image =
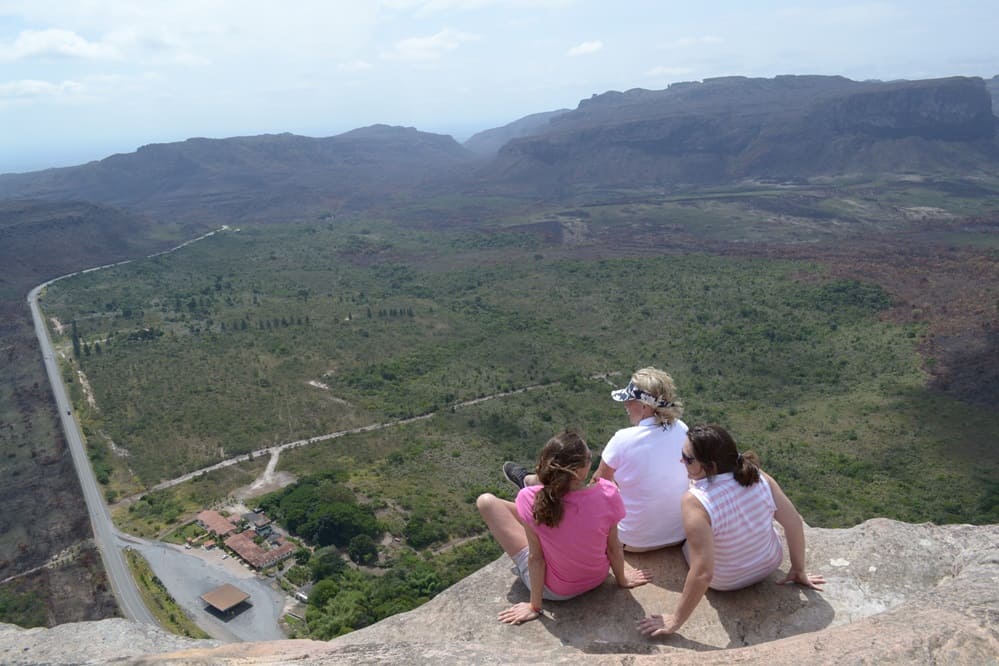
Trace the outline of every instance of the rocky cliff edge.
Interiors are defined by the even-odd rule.
[[[773,584],[777,577],[738,592],[710,592],[677,635],[649,640],[636,633],[634,622],[648,613],[671,612],[681,591],[687,568],[679,548],[626,556],[630,565],[654,571],[654,583],[634,590],[617,589],[612,578],[590,593],[566,602],[546,602],[546,618],[517,627],[497,623],[496,614],[511,603],[527,599],[527,590],[514,578],[504,557],[465,579],[421,607],[329,642],[301,640],[231,644],[183,639],[119,619],[28,630],[0,624],[0,662],[7,664],[236,664],[443,663],[724,664],[766,662],[770,664],[912,663],[999,664],[999,526],[908,524],[878,518],[849,529],[807,528],[809,570],[823,573],[829,581],[823,593]]]

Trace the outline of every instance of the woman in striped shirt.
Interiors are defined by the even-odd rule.
[[[805,547],[803,522],[798,512],[774,479],[761,471],[756,454],[750,451],[740,455],[732,437],[719,425],[703,425],[690,428],[681,453],[691,484],[682,501],[682,518],[687,539],[683,551],[690,567],[678,605],[672,615],[653,615],[638,622],[641,633],[654,636],[674,633],[684,624],[708,589],[731,590],[743,588],[767,578],[780,566],[783,556],[781,542],[773,524],[774,519],[782,525],[788,543],[790,570],[777,584],[797,583],[820,591],[825,581],[823,576],[805,573]]]

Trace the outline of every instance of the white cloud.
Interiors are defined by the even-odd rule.
[[[358,2],[354,0],[300,0],[280,6],[266,0],[171,0],[167,2],[136,2],[132,0],[88,0],[84,2],[68,2],[64,0],[0,0],[0,15],[3,21],[30,27],[64,28],[79,35],[103,35],[100,45],[117,50],[120,61],[154,65],[191,64],[210,64],[216,67],[255,59],[274,64],[275,69],[294,63],[307,63],[316,60],[316,54],[325,53],[335,61],[352,59],[359,50],[369,46],[380,20],[380,2]]]
[[[25,79],[27,80],[14,81],[0,84],[0,98],[5,100],[16,99],[46,98],[61,97],[82,92],[83,86],[75,81],[64,81],[60,83],[54,83],[37,80]]]
[[[45,30],[26,30],[21,32],[13,43],[0,46],[0,61],[13,61],[34,58],[52,57],[73,58],[93,60],[118,58],[120,54],[116,48],[108,44],[89,41],[72,31],[61,29],[49,29]]]
[[[391,50],[381,54],[384,59],[416,62],[423,62],[437,60],[446,53],[455,50],[463,43],[480,39],[479,35],[445,29],[429,37],[417,37],[401,40],[395,43]]]
[[[566,51],[568,56],[580,56],[595,53],[603,49],[603,43],[599,40],[582,42]]]
[[[174,31],[162,26],[137,26],[133,25],[118,29],[107,35],[107,42],[124,53],[128,53],[130,58],[146,64],[166,65],[173,64],[193,66],[210,64],[210,59],[197,53],[193,47],[180,35]]]

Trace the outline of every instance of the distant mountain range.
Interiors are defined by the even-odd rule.
[[[218,139],[193,138],[182,142],[145,145],[133,153],[120,154],[79,166],[0,176],[0,197],[39,198],[50,200],[84,200],[129,209],[161,218],[181,220],[211,218],[216,221],[240,219],[266,219],[296,211],[319,209],[365,208],[400,191],[410,191],[426,184],[431,178],[449,175],[449,169],[474,157],[450,136],[426,133],[410,128],[375,125],[328,138],[313,138],[288,134]]]
[[[0,197],[82,200],[126,208],[161,219],[271,219],[297,211],[358,209],[421,193],[500,192],[557,198],[592,189],[653,186],[667,188],[755,179],[791,180],[847,174],[971,172],[996,170],[999,165],[993,98],[999,94],[999,79],[955,78],[898,82],[857,81],[831,76],[780,76],[771,79],[728,77],[672,85],[666,89],[607,92],[582,101],[576,109],[533,114],[505,126],[477,134],[461,146],[450,137],[382,124],[323,139],[285,134],[147,145],[134,152],[74,167],[0,176]]]
[[[571,187],[665,186],[726,182],[744,179],[791,179],[852,173],[913,172],[995,169],[999,156],[991,97],[981,79],[961,78],[905,82],[856,82],[841,77],[781,76],[769,80],[730,77],[673,85],[664,91],[636,90],[604,93],[582,102],[576,110],[556,116],[542,132],[509,141],[483,174],[493,182],[527,183],[556,192]]]
[[[31,287],[46,279],[79,269],[84,257],[93,265],[133,258],[157,249],[155,228],[164,226],[146,217],[111,207],[76,201],[11,200],[0,200],[0,282],[0,312],[7,298],[16,298],[16,307],[23,308],[23,297]]]
[[[559,110],[532,114],[501,127],[480,132],[472,136],[464,143],[465,147],[478,155],[489,157],[495,156],[503,146],[513,139],[544,133],[549,127],[552,120],[570,111],[568,108]]]

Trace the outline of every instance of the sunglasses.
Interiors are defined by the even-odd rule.
[[[693,456],[689,456],[685,454],[685,453],[681,451],[681,458],[684,463],[688,466],[693,464],[697,460]]]

